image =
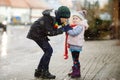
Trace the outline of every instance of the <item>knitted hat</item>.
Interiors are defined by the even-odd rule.
[[[59,7],[57,11],[56,16],[60,18],[69,18],[70,16],[70,12],[69,8],[65,6],[60,6],[62,7]]]
[[[81,12],[74,11],[72,14],[72,16],[77,16],[82,20],[84,20],[85,19],[83,13]]]

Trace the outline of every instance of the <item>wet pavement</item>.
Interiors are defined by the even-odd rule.
[[[84,45],[83,50],[80,56],[81,68],[82,78],[72,79],[66,75],[68,74],[66,73],[70,72],[72,64],[72,61],[70,53],[68,61],[63,58],[64,46],[64,34],[58,36],[50,37],[51,41],[50,42],[54,50],[50,64],[50,72],[56,75],[57,76],[55,80],[120,80],[120,46],[115,46],[116,40],[111,40],[91,41],[86,41]],[[39,49],[38,45],[33,41],[26,38],[27,33],[29,29],[29,26],[8,26],[7,31],[7,33],[4,33],[0,32],[0,80],[44,80],[42,79],[35,79],[33,75],[36,68],[43,53],[41,49]]]

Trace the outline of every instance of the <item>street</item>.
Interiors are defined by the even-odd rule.
[[[50,37],[50,42],[53,48],[53,53],[50,64],[50,71],[51,73],[56,75],[56,79],[54,80],[120,80],[120,46],[115,46],[116,40],[108,40],[90,41],[86,41],[83,47],[83,50],[80,55],[81,70],[82,78],[72,79],[66,75],[68,74],[66,73],[70,72],[72,65],[72,59],[69,51],[69,56],[68,60],[65,60],[63,54],[64,56],[64,34],[56,36],[53,37]],[[7,28],[7,33],[1,33],[0,31],[0,80],[43,80],[42,78],[38,79],[34,78],[34,72],[37,67],[38,64],[40,59],[43,54],[42,50],[39,47],[35,42],[26,38],[26,36],[30,27],[28,26],[10,26],[10,24]]]

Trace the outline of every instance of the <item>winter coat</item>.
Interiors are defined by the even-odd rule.
[[[84,41],[84,36],[85,30],[90,26],[88,25],[86,20],[84,20],[80,22],[81,23],[76,26],[72,28],[74,29],[72,30],[70,30],[66,33],[68,33],[68,42],[67,40],[68,44],[73,45],[79,47],[77,46],[82,47],[83,46],[85,39]]]
[[[57,29],[54,28],[55,23],[56,21],[55,22],[55,17],[45,15],[43,16],[33,23],[28,33],[27,38],[34,40],[42,40],[40,41],[45,40],[49,40],[48,37],[49,36],[54,36],[60,34],[64,33],[63,32],[63,30],[61,28]]]
[[[78,25],[80,26],[76,26],[72,29],[74,30],[69,30],[68,33],[68,44],[78,46],[83,46],[84,40],[84,34],[85,28],[86,27],[82,26]]]

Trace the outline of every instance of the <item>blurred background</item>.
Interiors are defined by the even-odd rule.
[[[2,27],[2,24],[13,25],[27,25],[32,23],[41,16],[42,16],[41,12],[46,9],[56,9],[60,6],[63,5],[67,6],[72,10],[87,10],[87,15],[86,17],[90,26],[88,30],[87,30],[85,34],[85,38],[88,40],[111,39],[120,39],[120,0],[0,0],[0,23]],[[6,30],[5,28],[4,30]]]
[[[26,34],[27,35],[29,30],[32,23],[40,17],[42,16],[42,11],[46,9],[53,9],[55,10],[62,5],[67,6],[69,7],[71,11],[75,10],[79,11],[81,10],[85,10],[87,11],[87,15],[85,16],[88,22],[89,26],[88,30],[85,33],[85,38],[86,40],[85,45],[80,58],[82,66],[82,79],[75,79],[78,80],[120,80],[120,0],[0,0],[0,80],[42,80],[40,79],[34,79],[33,74],[34,74],[34,70],[38,64],[39,59],[42,55],[42,50],[32,41],[26,38]],[[73,80],[69,78],[71,77],[67,77],[67,73],[71,65],[71,60],[70,59],[66,61],[63,59],[65,35],[63,33],[62,35],[51,37],[49,37],[51,41],[50,42],[53,47],[54,51],[54,52],[50,67],[51,71],[52,72],[56,74],[57,78],[56,80]]]

